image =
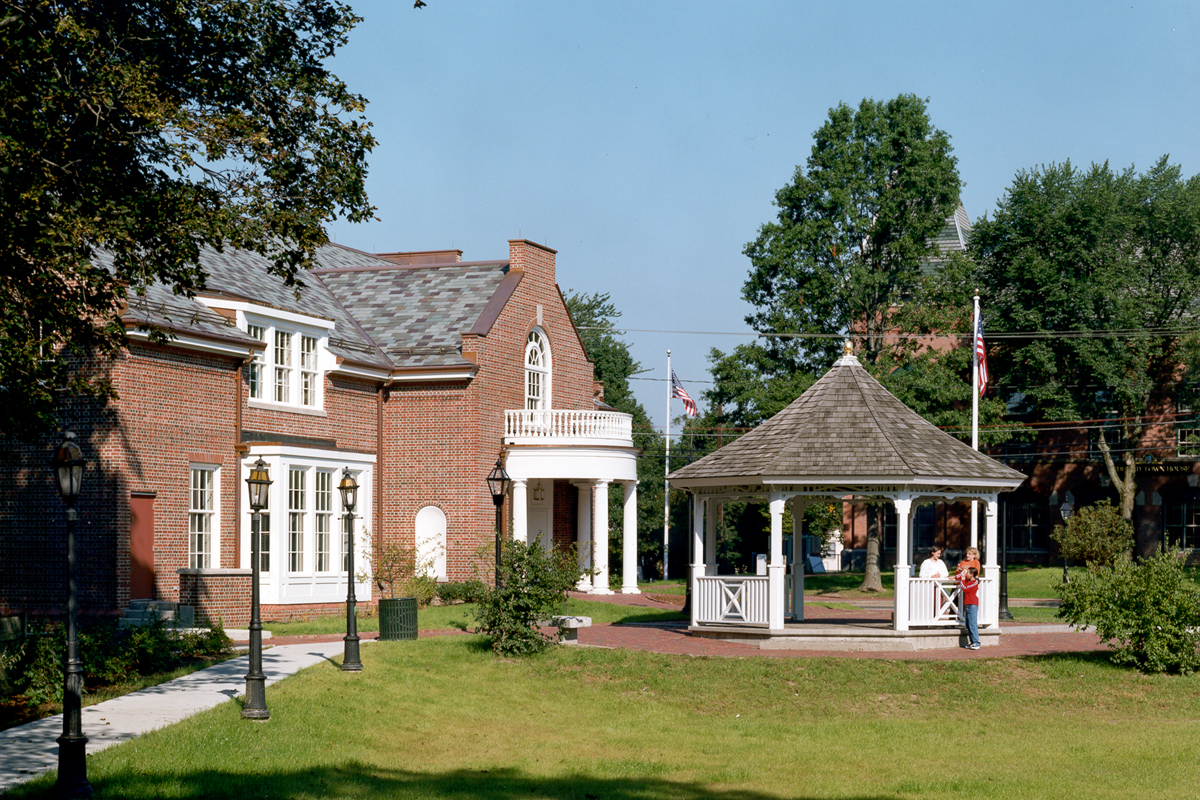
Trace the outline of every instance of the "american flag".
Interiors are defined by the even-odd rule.
[[[976,367],[978,375],[979,395],[982,397],[986,389],[988,381],[988,369],[983,335],[982,316],[977,317],[977,325],[975,339],[975,353]]]
[[[685,410],[689,417],[696,417],[698,412],[696,404],[684,388],[678,378],[673,369],[671,370],[672,392],[672,396],[681,399],[684,405]]]

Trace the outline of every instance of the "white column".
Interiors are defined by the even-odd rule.
[[[999,582],[1000,570],[996,559],[998,543],[998,497],[994,495],[986,499],[985,508],[986,519],[985,528],[985,547],[984,576],[992,579],[985,584],[985,605],[980,611],[984,612],[979,621],[981,627],[997,627],[999,623],[998,611],[999,605]]]
[[[590,570],[592,565],[592,539],[591,524],[592,520],[591,483],[577,483],[578,495],[577,528],[576,545],[580,567],[586,570]],[[580,591],[590,591],[592,587],[592,576],[584,575],[580,580],[577,587]]]
[[[785,502],[784,496],[779,492],[772,492],[770,496],[770,561],[768,567],[768,614],[769,630],[784,630],[784,578],[786,566],[783,557],[783,517]]]
[[[705,572],[704,523],[705,503],[698,494],[692,494],[692,560],[689,571],[689,577],[691,597],[691,625],[696,626],[699,621],[699,589],[698,578],[704,576]]]
[[[908,551],[910,516],[912,505],[911,496],[894,499],[897,521],[897,561],[895,568],[894,630],[906,632],[909,628],[909,583],[911,576],[911,568],[908,562]]]
[[[716,526],[719,503],[715,498],[711,498],[706,501],[705,508],[705,574],[709,576],[717,576],[717,553]]]
[[[637,481],[622,481],[624,492],[622,541],[623,545],[622,578],[621,594],[640,594],[637,582],[636,560],[637,556]]]
[[[513,480],[511,486],[512,510],[512,533],[513,539],[528,544],[528,513],[527,482],[523,480]]]
[[[596,573],[593,582],[592,594],[613,594],[609,586],[609,521],[608,516],[609,508],[608,493],[609,481],[600,480],[595,482],[594,505],[595,524],[593,534],[593,562]]]

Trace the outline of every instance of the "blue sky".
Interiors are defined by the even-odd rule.
[[[973,220],[992,210],[1018,171],[1068,159],[1078,165],[1107,160],[1116,168],[1146,169],[1165,153],[1189,176],[1200,172],[1200,3],[1008,2],[1002,3],[798,2],[475,2],[435,0],[417,11],[408,0],[375,0],[352,4],[363,20],[331,64],[335,73],[371,102],[366,111],[379,142],[371,158],[368,188],[379,222],[332,225],[329,236],[339,243],[371,252],[460,248],[466,261],[506,258],[508,238],[528,238],[558,250],[557,280],[564,291],[609,292],[627,328],[681,333],[629,332],[624,338],[647,371],[634,389],[658,426],[666,419],[665,351],[694,398],[707,386],[708,353],[746,341],[748,307],[739,294],[750,265],[741,250],[774,215],[773,197],[809,155],[813,134],[836,104],[913,93],[928,100],[932,123],[950,135],[964,186],[963,204]]]

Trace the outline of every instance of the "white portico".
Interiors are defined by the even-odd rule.
[[[847,354],[800,398],[749,434],[669,476],[672,485],[692,491],[694,507],[694,563],[690,566],[693,597],[691,631],[702,634],[715,627],[748,626],[770,636],[787,634],[787,607],[783,525],[785,507],[789,504],[799,529],[806,505],[820,498],[877,500],[894,504],[897,518],[897,543],[893,631],[900,635],[918,629],[957,626],[956,593],[942,580],[913,578],[912,525],[916,506],[934,500],[976,500],[984,503],[986,518],[980,616],[980,628],[998,629],[997,494],[1018,488],[1026,476],[974,450],[928,423],[889,393],[865,371],[853,355]],[[715,523],[721,503],[736,500],[766,502],[770,511],[770,558],[766,576],[717,576]],[[798,564],[792,575],[791,622],[803,621],[803,571]]]
[[[553,545],[555,508],[554,485],[568,483],[577,493],[574,541],[583,567],[595,570],[595,576],[586,578],[580,588],[595,594],[609,594],[609,494],[612,483],[620,484],[623,492],[622,557],[622,593],[636,593],[637,513],[636,449],[632,438],[632,416],[613,411],[544,409],[505,411],[504,467],[511,479],[510,495],[512,536],[527,543],[540,539],[547,548]]]

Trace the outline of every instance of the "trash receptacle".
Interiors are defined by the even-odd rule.
[[[379,640],[414,640],[418,638],[417,614],[417,600],[414,596],[405,598],[387,598],[379,600]]]

